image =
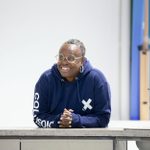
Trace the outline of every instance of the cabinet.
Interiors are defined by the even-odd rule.
[[[113,150],[113,141],[111,140],[91,140],[85,139],[87,140],[75,139],[39,139],[24,139],[20,140],[8,139],[0,139],[0,150],[53,150],[51,149],[60,150],[82,150],[87,149],[85,150],[90,150],[94,149],[95,150],[99,150],[100,148],[103,150]]]
[[[98,150],[113,150],[113,141],[111,140],[91,140],[85,139],[87,140],[75,139],[53,139],[47,140],[37,139],[33,139],[31,140],[22,140],[21,143],[21,150],[54,150],[86,150],[93,150],[91,149]]]
[[[0,150],[20,150],[20,140],[10,139],[0,139]]]

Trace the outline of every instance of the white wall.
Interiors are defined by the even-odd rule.
[[[105,75],[110,83],[112,95],[112,119],[128,119],[129,111],[129,41],[129,21],[130,11],[129,0],[74,0],[1,0],[0,3],[0,126],[34,126],[32,119],[32,109],[34,85],[43,71],[52,66],[55,61],[54,57],[57,53],[62,43],[71,38],[78,38],[85,43],[87,50],[87,56],[93,65],[100,69]]]

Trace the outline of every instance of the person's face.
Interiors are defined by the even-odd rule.
[[[58,57],[59,58],[57,63],[57,67],[62,77],[66,78],[69,81],[73,81],[77,75],[78,75],[80,71],[80,67],[81,67],[83,63],[83,59],[81,51],[79,47],[73,44],[65,44],[60,48],[59,52]],[[73,59],[74,61],[72,61]],[[75,57],[75,60],[74,59]]]

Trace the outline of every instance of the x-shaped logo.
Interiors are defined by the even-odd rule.
[[[82,103],[84,105],[82,109],[84,111],[86,111],[87,108],[91,110],[93,107],[89,104],[93,101],[89,98],[86,102],[83,98]]]

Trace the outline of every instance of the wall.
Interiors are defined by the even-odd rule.
[[[128,119],[129,113],[129,43],[130,7],[129,0],[104,0],[75,0],[23,0],[21,1],[17,0],[1,0],[0,3],[0,119],[0,126],[34,126],[32,119],[32,109],[34,85],[43,71],[44,71],[50,67],[56,62],[54,57],[57,53],[62,43],[71,38],[77,38],[84,42],[87,49],[87,53],[86,55],[94,66],[98,68],[104,73],[110,84],[112,95],[112,119]]]

